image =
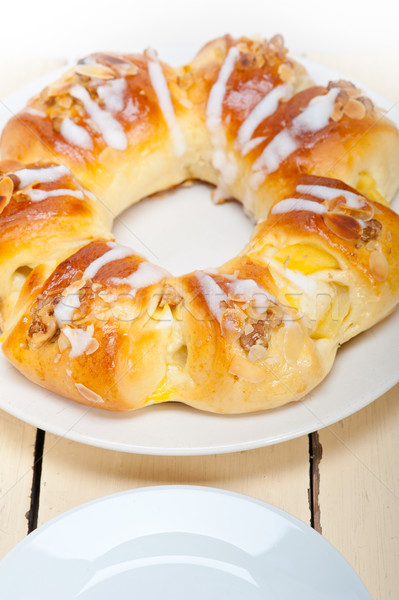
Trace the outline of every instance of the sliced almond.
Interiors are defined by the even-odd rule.
[[[285,329],[283,341],[283,349],[284,357],[288,364],[292,365],[295,364],[302,350],[304,341],[304,333],[302,327],[296,322],[286,322],[285,325]]]
[[[369,265],[370,271],[372,275],[377,281],[382,282],[386,281],[389,271],[389,265],[387,260],[384,254],[379,250],[374,250],[370,253],[369,260]]]
[[[244,326],[244,317],[243,312],[233,308],[228,308],[223,312],[221,320],[221,328],[222,334],[227,340],[232,341],[238,339],[241,333]]]
[[[189,99],[185,98],[180,98],[179,101],[180,104],[186,108],[189,109],[193,108],[193,104],[192,103]]]
[[[71,294],[75,294],[76,293],[86,285],[87,281],[87,279],[82,279],[75,281],[68,286],[68,287],[63,290],[62,295],[63,296],[65,297]]]
[[[333,199],[328,202],[328,206],[329,212],[343,212],[355,218],[361,219],[367,221],[372,219],[374,215],[375,211],[374,206],[359,194],[358,199],[358,206],[349,206],[344,195],[340,195]]]
[[[366,113],[366,108],[363,103],[351,97],[344,106],[344,112],[349,118],[354,119],[363,119]]]
[[[62,108],[68,109],[72,107],[73,101],[72,97],[68,95],[62,95],[58,100],[58,105]]]
[[[268,356],[268,351],[264,346],[259,344],[255,344],[255,345],[251,347],[248,353],[248,360],[252,362],[262,361],[266,359]]]
[[[253,363],[239,355],[235,355],[230,364],[229,373],[251,383],[259,383],[263,381],[266,377],[265,369],[260,366]]]
[[[9,203],[12,197],[14,189],[14,184],[11,178],[6,175],[0,182],[0,215],[4,209]]]
[[[291,81],[294,77],[294,70],[289,64],[283,63],[278,67],[278,74],[283,81],[287,82]]]
[[[123,72],[123,74],[126,76],[135,76],[138,72],[139,71],[138,66],[132,63],[132,64],[127,67],[126,70],[124,67]]]
[[[63,332],[62,330],[58,338],[58,346],[61,353],[69,347],[71,346],[70,340],[67,337]]]
[[[67,94],[72,87],[74,82],[62,80],[54,83],[46,89],[46,96],[45,101],[52,97],[59,96],[65,94]]]
[[[254,327],[249,323],[248,322],[245,326],[244,330],[244,334],[247,335],[248,335],[254,331]]]
[[[93,391],[88,388],[84,385],[80,383],[75,383],[74,385],[82,397],[89,401],[90,402],[96,404],[100,404],[104,403],[104,399],[99,395]]]
[[[94,79],[110,80],[115,78],[115,74],[113,70],[105,65],[95,64],[77,64],[74,69],[76,74],[88,77]]]
[[[361,223],[355,218],[349,215],[331,212],[323,214],[324,224],[337,236],[347,241],[355,241],[360,239],[362,234],[363,228]]]
[[[96,338],[92,338],[89,343],[85,351],[85,354],[89,355],[95,352],[99,347],[99,343],[97,339]]]

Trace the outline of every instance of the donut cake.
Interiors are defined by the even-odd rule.
[[[399,216],[388,206],[399,185],[399,131],[377,106],[349,81],[333,81],[324,86],[314,85],[304,67],[288,55],[281,36],[266,40],[224,36],[205,45],[188,65],[175,69],[161,61],[154,50],[128,55],[97,53],[87,57],[32,99],[22,111],[8,121],[1,136],[0,191],[0,302],[3,353],[31,381],[81,403],[110,410],[126,411],[161,402],[180,401],[199,409],[220,413],[242,413],[276,407],[303,397],[329,373],[339,346],[387,316],[399,301]],[[213,183],[215,202],[236,198],[256,223],[252,237],[241,253],[220,267],[176,277],[115,241],[110,232],[114,216],[144,197],[193,179]]]

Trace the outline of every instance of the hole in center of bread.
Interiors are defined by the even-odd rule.
[[[198,269],[216,268],[239,253],[249,240],[255,226],[245,214],[241,205],[235,200],[216,205],[211,198],[212,187],[195,181],[191,187],[180,186],[145,199],[124,211],[114,222],[113,233],[119,243],[129,246],[152,262],[165,268],[174,275],[180,275]]]

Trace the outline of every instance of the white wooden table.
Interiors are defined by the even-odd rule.
[[[397,600],[399,593],[399,384],[362,411],[317,433],[271,447],[227,455],[199,457],[151,457],[123,454],[86,446],[40,431],[0,411],[0,558],[33,529],[66,510],[84,502],[106,494],[140,486],[175,483],[208,485],[241,492],[266,501],[286,510],[317,529],[347,558],[363,580],[374,600]],[[309,57],[340,70],[374,88],[394,103],[399,100],[399,77],[391,75],[397,67],[391,58],[391,69],[387,63],[388,57],[358,55],[327,54]],[[0,97],[46,72],[63,64],[63,60],[45,61],[0,61]]]

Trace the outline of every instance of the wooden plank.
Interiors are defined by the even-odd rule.
[[[394,600],[398,599],[399,581],[399,471],[398,465],[399,449],[399,384],[373,404],[349,418],[321,431],[319,435],[324,454],[320,462],[320,491],[321,523],[323,535],[339,549],[359,574],[373,598],[380,600]]]
[[[32,483],[32,471],[36,434],[35,428],[20,421],[0,410],[0,559],[28,533],[28,519],[26,515],[30,509],[30,499]]]
[[[163,484],[187,484],[213,486],[244,493],[271,503],[295,515],[309,524],[310,516],[308,501],[309,470],[308,451],[308,440],[306,436],[280,445],[261,449],[225,455],[189,457],[161,457],[130,455],[89,447],[50,435],[46,435],[39,513],[39,524],[44,522],[70,508],[100,496],[136,487]]]

